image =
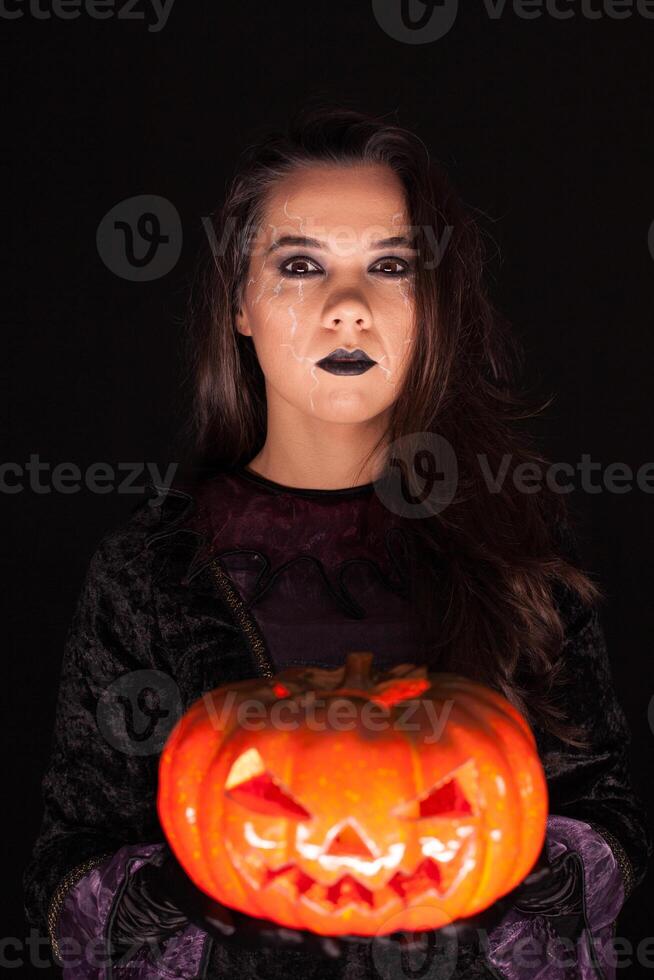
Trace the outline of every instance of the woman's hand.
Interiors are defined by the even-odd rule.
[[[158,943],[187,926],[189,919],[172,898],[174,891],[174,879],[176,871],[172,855],[168,848],[162,865],[145,864],[130,877],[117,906],[111,930],[111,944],[120,953],[126,949],[135,949],[144,944]]]
[[[567,851],[550,863],[544,847],[540,857],[531,872],[512,894],[514,908],[519,911],[549,916],[572,915],[581,915],[583,911],[583,870],[578,855]]]
[[[576,941],[584,928],[585,918],[583,867],[579,855],[569,851],[561,855],[550,862],[544,847],[534,869],[511,895],[514,909],[523,914],[547,916],[558,935]]]

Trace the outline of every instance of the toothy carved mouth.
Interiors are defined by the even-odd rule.
[[[316,881],[295,865],[288,864],[276,870],[267,870],[261,883],[261,888],[282,883],[286,889],[294,890],[297,898],[305,897],[322,905],[328,904],[335,909],[341,908],[349,904],[364,905],[374,910],[382,907],[390,900],[402,899],[407,900],[423,894],[430,889],[441,890],[441,871],[436,861],[426,857],[412,874],[397,871],[385,886],[375,890],[371,890],[347,873],[332,885],[323,885]]]

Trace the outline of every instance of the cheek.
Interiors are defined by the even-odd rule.
[[[415,304],[409,284],[405,281],[399,280],[378,285],[372,299],[371,306],[373,313],[374,332],[379,338],[383,352],[383,359],[380,364],[390,370],[395,376],[405,369],[411,357],[416,334],[415,321]]]
[[[259,324],[263,324],[272,321],[280,327],[292,328],[296,312],[299,317],[299,310],[316,307],[320,301],[321,292],[317,282],[309,280],[291,280],[279,275],[266,274],[257,280],[251,279],[247,297],[247,305],[251,319]]]
[[[313,342],[315,331],[308,329],[319,322],[320,309],[315,290],[310,294],[306,283],[290,284],[279,277],[263,284],[249,305],[249,311],[255,349],[264,374],[271,377],[284,375],[292,366],[309,373],[315,359],[308,357],[308,344]]]

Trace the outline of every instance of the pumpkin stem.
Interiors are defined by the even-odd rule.
[[[363,689],[367,689],[373,686],[371,675],[371,668],[374,655],[372,652],[349,652],[346,657],[344,677],[342,683],[343,687],[349,687]]]

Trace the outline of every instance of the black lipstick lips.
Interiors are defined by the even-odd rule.
[[[333,374],[340,375],[360,375],[375,365],[376,361],[371,359],[360,349],[350,352],[342,348],[337,348],[326,357],[316,362],[317,366]]]

